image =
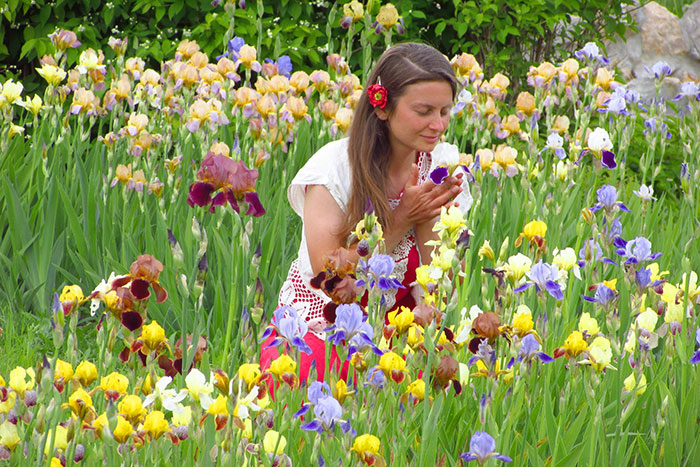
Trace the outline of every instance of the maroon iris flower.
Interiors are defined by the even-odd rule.
[[[113,290],[129,284],[129,290],[134,299],[139,300],[146,300],[150,295],[149,287],[152,287],[156,295],[157,303],[163,302],[168,296],[167,291],[158,283],[158,278],[163,269],[163,264],[151,255],[140,255],[136,261],[132,263],[129,274],[115,279],[112,283]]]
[[[245,202],[248,207],[246,214],[258,217],[266,213],[254,189],[259,172],[255,169],[248,169],[243,162],[234,160],[227,156],[209,152],[202,162],[197,175],[197,181],[191,185],[187,201],[190,206],[209,206],[209,211],[214,212],[216,207],[229,203],[236,212],[240,212],[239,202]]]

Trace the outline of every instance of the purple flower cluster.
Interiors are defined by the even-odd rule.
[[[290,346],[297,348],[308,355],[312,354],[312,349],[306,342],[304,338],[308,330],[308,324],[298,315],[295,309],[289,306],[283,306],[275,310],[271,324],[267,327],[259,342],[265,341],[274,331],[277,337],[265,348],[279,345],[285,343]]]
[[[308,403],[303,404],[302,408],[293,415],[296,417],[300,417],[304,415],[313,407],[316,418],[310,422],[300,426],[303,430],[321,433],[325,431],[333,430],[336,423],[340,424],[343,433],[348,433],[351,429],[349,421],[345,421],[341,419],[343,413],[341,404],[332,396],[330,388],[327,383],[323,382],[315,381],[309,387],[307,391]]]
[[[549,363],[555,360],[552,357],[540,350],[541,344],[533,334],[527,334],[522,340],[518,357],[518,361],[528,361],[535,357],[544,363]]]
[[[599,53],[599,49],[597,45],[592,42],[588,42],[583,48],[579,50],[574,52],[574,57],[579,60],[584,61],[596,61],[603,65],[609,65],[609,60],[605,57]]]
[[[475,460],[481,465],[484,465],[487,460],[493,458],[505,462],[512,462],[512,458],[509,457],[496,452],[495,440],[487,432],[480,432],[476,431],[470,440],[470,451],[461,455],[460,458],[467,462]]]
[[[655,253],[651,253],[651,242],[644,237],[638,237],[632,240],[628,241],[623,240],[621,237],[617,237],[614,242],[614,244],[617,248],[616,253],[626,259],[625,264],[638,264],[645,261],[653,261],[663,254],[659,252]]]
[[[585,296],[581,296],[584,300],[601,305],[602,307],[606,307],[616,299],[616,294],[617,293],[604,284],[602,283],[597,286],[593,297]]]
[[[329,334],[327,340],[335,345],[348,345],[348,359],[357,351],[362,352],[368,348],[372,348],[374,352],[381,354],[381,351],[376,347],[372,341],[373,335],[373,329],[367,320],[367,316],[363,312],[361,307],[356,303],[350,304],[341,304],[336,309],[336,319],[333,325],[325,330]]]
[[[369,287],[373,288],[376,286],[385,291],[404,287],[393,275],[395,264],[394,260],[390,255],[382,254],[373,255],[366,263],[363,259],[359,260],[356,270],[357,275],[360,277],[355,284],[359,287],[365,287],[369,282]]]
[[[596,212],[601,209],[603,209],[609,214],[613,213],[615,207],[618,207],[622,211],[632,213],[622,202],[617,200],[617,191],[615,187],[610,185],[604,185],[596,191],[597,197],[597,202],[591,209],[591,211]]]
[[[540,260],[539,262],[532,266],[527,275],[530,280],[523,285],[513,290],[515,293],[519,293],[533,286],[535,286],[538,292],[545,290],[553,297],[558,300],[562,300],[564,297],[560,284],[556,282],[559,277],[559,271],[557,266],[544,263]]]

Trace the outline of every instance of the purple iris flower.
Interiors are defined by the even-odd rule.
[[[301,319],[294,308],[287,306],[283,306],[274,311],[272,323],[268,326],[259,342],[266,340],[274,330],[278,336],[265,348],[279,345],[285,343],[309,355],[313,353],[309,345],[305,342],[304,338],[308,330],[308,326],[305,320]]]
[[[487,368],[491,368],[495,366],[497,362],[497,356],[495,351],[488,343],[488,339],[482,339],[479,344],[478,349],[474,357],[470,358],[470,359],[466,365],[471,366],[480,360],[485,364]]]
[[[690,364],[695,364],[700,363],[700,350],[697,350],[691,358],[690,362],[692,363]],[[700,328],[697,328],[695,338],[698,345],[700,345]]]
[[[671,67],[664,61],[659,61],[653,65],[651,69],[645,67],[646,71],[654,75],[656,79],[662,79],[663,77],[671,75],[672,71]]]
[[[605,65],[609,64],[609,60],[600,54],[598,46],[594,42],[589,42],[581,49],[575,52],[574,53],[575,58],[582,61],[588,60],[589,61],[597,61],[602,64]]]
[[[658,132],[664,134],[666,139],[671,139],[672,135],[668,128],[667,124],[662,122],[661,125],[657,125],[656,121],[657,120],[653,117],[646,120],[644,124],[645,128],[642,133],[646,136],[650,133],[656,133]]]
[[[379,366],[375,366],[370,368],[367,374],[367,381],[370,385],[382,390],[386,383],[386,377],[383,372]]]
[[[330,334],[327,340],[335,345],[340,345],[349,344],[348,359],[357,351],[362,351],[369,347],[376,349],[375,352],[382,352],[372,343],[373,333],[373,327],[367,322],[367,317],[363,312],[361,307],[356,303],[350,304],[341,304],[336,309],[336,319],[334,325],[324,330]]]
[[[494,438],[485,432],[480,432],[476,431],[470,440],[470,451],[461,455],[460,458],[467,462],[475,460],[481,465],[484,465],[488,459],[493,458],[505,462],[512,462],[512,458],[495,452],[496,447]]]
[[[638,237],[632,240],[626,242],[621,237],[616,238],[614,245],[618,247],[617,254],[628,259],[626,259],[625,264],[637,264],[644,261],[653,261],[663,254],[659,252],[655,253],[651,253],[651,242],[644,237]]]
[[[635,276],[635,280],[640,289],[645,289],[651,285],[651,279],[652,271],[649,269],[644,269],[636,271]]]
[[[591,211],[595,212],[603,208],[606,212],[611,213],[616,206],[621,210],[627,212],[631,212],[623,203],[617,200],[617,191],[615,187],[610,185],[604,185],[596,191],[598,202],[591,209]]]
[[[539,262],[532,266],[527,275],[530,280],[520,287],[516,288],[513,292],[517,293],[521,292],[533,286],[535,286],[538,292],[545,290],[553,297],[558,300],[562,300],[564,297],[561,287],[556,281],[559,277],[559,271],[557,266],[544,263],[540,260]]]
[[[429,176],[432,182],[436,185],[441,184],[449,175],[449,171],[447,167],[442,166],[432,170]]]
[[[331,388],[326,382],[314,381],[307,389],[307,397],[309,402],[303,404],[301,409],[294,414],[294,417],[299,417],[307,413],[310,408],[318,403],[323,398],[332,396]]]
[[[278,74],[282,75],[288,78],[290,78],[293,67],[290,57],[285,55],[281,55],[276,62],[273,60],[266,57],[265,62],[274,64],[276,65]]]
[[[597,286],[593,297],[582,296],[583,299],[590,302],[596,303],[606,308],[616,297],[615,292],[604,284],[601,283]]]
[[[618,237],[622,234],[622,225],[618,218],[615,218],[612,222],[608,228],[607,218],[603,220],[603,232],[608,239],[614,239]]]
[[[533,334],[528,334],[522,339],[518,359],[518,361],[528,361],[535,357],[539,358],[544,363],[548,363],[554,361],[552,357],[543,352],[540,351],[541,346],[539,342]]]
[[[318,433],[322,433],[328,430],[332,430],[337,422],[342,422],[341,418],[343,413],[341,404],[332,396],[326,396],[319,399],[314,406],[314,413],[317,417],[312,421],[302,425],[299,427],[307,431],[317,431]],[[343,431],[347,432],[344,426]],[[349,425],[347,427],[349,430]]]
[[[359,260],[357,268],[358,273],[367,277],[369,280],[370,289],[376,285],[382,290],[391,290],[405,287],[392,275],[395,265],[393,258],[389,255],[383,254],[378,254],[373,256],[366,262],[362,259]],[[363,287],[368,283],[365,279],[357,279],[356,286]]]
[[[618,93],[620,94],[624,93],[625,100],[629,103],[636,103],[640,101],[640,95],[638,91],[634,90],[629,90],[624,87],[625,86],[621,86],[615,89],[614,93]]]
[[[681,85],[679,94],[671,100],[676,101],[681,99],[686,96],[689,99],[693,98],[699,100],[700,100],[700,87],[695,83],[691,81],[687,81],[681,84]]]
[[[631,112],[626,109],[627,101],[623,93],[614,93],[606,102],[606,107],[604,108],[598,109],[598,112],[605,113],[611,113],[619,115],[631,115]]]
[[[236,36],[230,40],[227,45],[227,54],[231,59],[236,60],[240,57],[240,50],[245,43],[245,40],[240,37]]]

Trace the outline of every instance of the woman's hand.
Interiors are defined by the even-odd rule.
[[[462,174],[445,178],[440,185],[436,185],[430,181],[418,185],[419,170],[417,165],[413,164],[411,174],[404,187],[402,198],[398,206],[394,211],[394,226],[403,229],[433,221],[440,215],[442,206],[449,208],[452,204],[452,199],[461,192]]]

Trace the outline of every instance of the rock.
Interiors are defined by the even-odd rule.
[[[700,0],[696,0],[693,4],[686,6],[683,16],[680,21],[681,31],[687,47],[689,55],[698,60],[700,60]]]
[[[688,49],[686,42],[681,31],[681,22],[679,18],[657,3],[653,1],[641,8],[645,17],[640,29],[643,50],[662,55],[677,55],[686,53]]]
[[[682,20],[655,2],[651,2],[641,7],[635,6],[633,13],[639,32],[628,30],[625,38],[614,43],[606,43],[606,53],[611,62],[610,66],[616,68],[620,79],[627,82],[626,87],[639,92],[642,99],[647,102],[655,96],[655,78],[649,70],[657,61],[665,61],[672,68],[672,76],[666,77],[661,88],[661,96],[667,99],[675,97],[682,82],[687,81],[700,82],[700,0],[696,0],[693,4],[686,6]]]

